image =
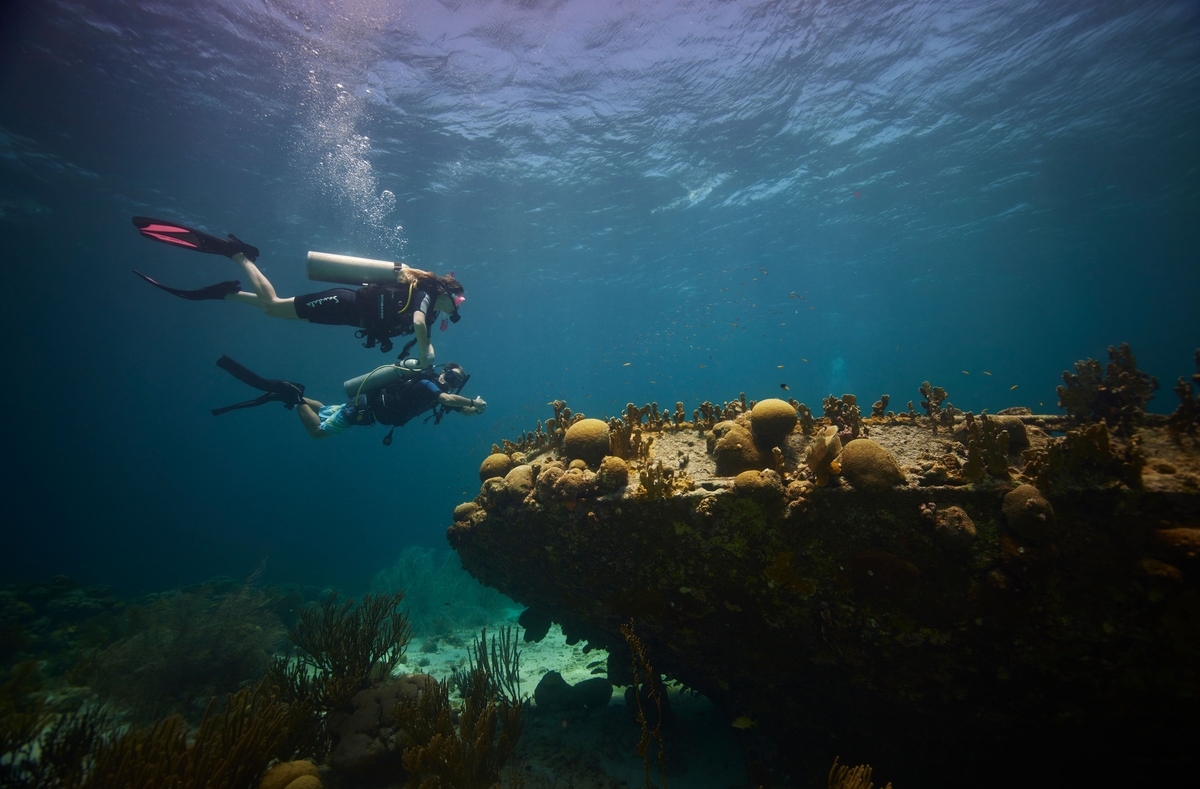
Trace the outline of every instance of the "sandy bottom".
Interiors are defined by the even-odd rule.
[[[532,699],[516,757],[530,789],[591,789],[646,786],[644,764],[637,751],[641,728],[627,715],[622,687],[616,687],[609,705],[602,709],[553,715],[539,712]],[[723,789],[745,785],[744,761],[733,729],[707,698],[673,685],[667,689],[676,720],[665,734],[667,782],[672,789]],[[608,654],[601,649],[583,653],[583,644],[567,645],[561,630],[556,624],[541,642],[519,644],[522,693],[531,698],[538,682],[547,671],[557,671],[572,685],[602,674]],[[467,653],[479,631],[465,630],[433,639],[417,636],[410,645],[406,664],[397,666],[397,672],[426,672],[442,681],[457,667],[466,665]],[[655,741],[650,749],[651,785],[663,786]],[[422,652],[422,645],[429,640],[436,641],[436,651]]]

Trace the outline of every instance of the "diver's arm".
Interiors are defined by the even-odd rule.
[[[452,410],[454,410],[464,415],[477,415],[483,413],[486,407],[486,403],[483,399],[478,397],[473,400],[462,396],[446,393],[439,395],[439,403]]]
[[[435,363],[435,352],[429,337],[429,333],[426,321],[426,314],[422,311],[415,311],[413,315],[413,326],[417,341],[419,359],[421,368],[429,367]]]

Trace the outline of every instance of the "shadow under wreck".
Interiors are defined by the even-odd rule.
[[[469,573],[524,605],[527,639],[538,639],[556,621],[571,640],[611,651],[609,680],[630,684],[629,655],[621,630],[632,618],[656,670],[706,695],[738,727],[751,774],[781,781],[841,758],[868,761],[902,785],[996,784],[1060,769],[1063,776],[1170,773],[1188,758],[1200,687],[1200,449],[1194,393],[1180,378],[1180,410],[1169,418],[1144,413],[1156,381],[1137,370],[1127,346],[1111,350],[1107,375],[1089,359],[1059,388],[1070,416],[1035,415],[1022,408],[978,416],[954,409],[942,388],[923,384],[920,411],[888,412],[886,395],[863,417],[853,395],[826,398],[820,418],[796,401],[705,403],[690,415],[629,406],[621,419],[585,419],[556,402],[554,419],[494,451],[481,467],[482,493],[456,508],[448,537]]]

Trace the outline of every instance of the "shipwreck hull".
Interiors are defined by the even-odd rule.
[[[669,426],[657,437],[656,455],[676,458],[700,485],[694,492],[638,498],[636,475],[619,491],[565,498],[491,483],[474,503],[459,507],[447,537],[470,574],[530,608],[526,622],[557,621],[569,637],[610,651],[609,674],[615,685],[629,683],[628,652],[619,628],[632,620],[656,670],[706,695],[732,720],[745,716],[757,724],[742,734],[752,774],[797,775],[827,768],[833,756],[869,762],[892,780],[918,775],[921,785],[1001,782],[1030,774],[1029,760],[1083,758],[1068,772],[1078,778],[1089,757],[1104,758],[1106,775],[1124,769],[1146,776],[1186,757],[1194,725],[1200,661],[1200,563],[1193,540],[1200,522],[1200,473],[1194,444],[1171,440],[1162,427],[1142,427],[1134,443],[1113,438],[1114,448],[1135,446],[1146,461],[1138,479],[1079,473],[1043,486],[1054,526],[1042,535],[1018,527],[1004,497],[1021,483],[1022,459],[1013,454],[1009,471],[968,484],[934,485],[930,465],[966,446],[951,433],[908,419],[872,424],[869,436],[898,458],[905,482],[873,492],[839,482],[807,489],[799,499],[772,491],[734,491],[731,478],[718,476],[700,430]],[[784,442],[783,482],[803,476],[802,458],[813,439],[798,430]],[[1052,418],[1023,417],[1035,453],[1062,424]],[[534,480],[560,453],[545,448],[527,457]]]

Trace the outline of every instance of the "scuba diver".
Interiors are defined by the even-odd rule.
[[[460,319],[458,308],[465,300],[462,286],[452,274],[441,276],[403,264],[315,252],[308,253],[308,274],[310,279],[362,286],[332,289],[289,298],[280,298],[272,285],[255,264],[260,250],[230,234],[227,240],[169,221],[135,216],[132,223],[145,238],[178,247],[231,258],[243,271],[254,292],[242,292],[240,281],[227,281],[196,290],[182,290],[166,286],[135,270],[135,274],[154,286],[185,300],[227,300],[256,305],[268,316],[303,320],[319,324],[353,326],[368,349],[379,343],[382,353],[391,352],[393,337],[415,333],[420,368],[435,365],[435,355],[428,331],[440,313],[446,313],[450,322],[457,323]],[[447,329],[447,319],[441,320],[441,330]]]
[[[263,378],[227,356],[222,356],[216,364],[244,383],[265,393],[255,399],[211,410],[215,417],[233,410],[259,406],[271,402],[282,402],[288,410],[296,409],[303,425],[313,439],[322,439],[344,432],[353,426],[369,426],[378,423],[393,426],[383,440],[383,445],[390,445],[395,427],[402,426],[426,411],[437,425],[446,413],[453,411],[465,415],[483,414],[487,404],[481,397],[470,399],[459,394],[470,378],[460,365],[450,363],[434,368],[417,369],[416,359],[405,359],[402,363],[385,365],[344,383],[349,402],[328,406],[304,396],[304,385],[284,380]]]

